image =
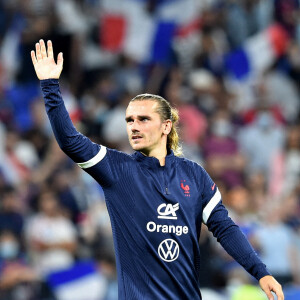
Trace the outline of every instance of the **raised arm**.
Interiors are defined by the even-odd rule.
[[[63,65],[63,57],[62,53],[58,53],[57,64],[54,60],[52,42],[50,41],[47,42],[47,50],[43,40],[40,40],[35,46],[35,51],[31,51],[31,57],[37,76],[41,81],[41,86],[45,102],[46,111],[48,115],[55,137],[61,149],[71,158],[77,163],[84,163],[96,157],[100,150],[100,146],[91,142],[89,139],[77,131],[73,125],[65,106],[60,92],[58,80],[62,71]]]

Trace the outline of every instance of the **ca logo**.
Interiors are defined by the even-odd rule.
[[[159,215],[158,218],[163,219],[177,219],[176,211],[179,209],[179,203],[173,205],[171,204],[166,204],[164,203],[159,206],[158,205],[157,211]]]
[[[167,262],[171,262],[177,259],[179,255],[179,246],[177,242],[175,240],[171,239],[165,239],[165,240],[161,242],[158,248],[158,253],[161,259]]]

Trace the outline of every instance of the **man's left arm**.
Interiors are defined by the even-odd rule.
[[[232,220],[228,215],[228,211],[222,203],[221,195],[217,187],[206,172],[204,170],[203,193],[202,191],[203,207],[202,218],[204,223],[217,239],[225,250],[249,273],[257,279],[262,289],[266,294],[269,300],[275,300],[271,292],[274,292],[277,296],[279,300],[283,300],[284,297],[281,286],[269,272],[245,236],[237,225]]]
[[[208,228],[218,240],[222,246],[238,263],[244,267],[246,271],[256,278],[259,282],[260,286],[267,296],[269,300],[275,300],[271,292],[274,292],[277,296],[279,300],[283,300],[284,297],[281,286],[269,272],[245,236],[237,225],[232,220],[228,215],[228,211],[223,205],[220,198],[220,201],[217,205],[211,212],[206,224]]]

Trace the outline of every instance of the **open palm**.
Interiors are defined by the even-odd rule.
[[[53,51],[52,42],[50,41],[47,42],[47,50],[43,40],[41,40],[35,45],[36,51],[31,50],[31,56],[32,60],[37,76],[40,80],[47,79],[58,79],[62,71],[63,65],[63,58],[62,53],[58,53],[57,63],[55,63],[53,55]]]

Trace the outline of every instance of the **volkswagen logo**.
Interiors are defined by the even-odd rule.
[[[171,239],[165,239],[165,240],[161,242],[158,248],[158,253],[161,259],[167,262],[171,262],[177,259],[179,255],[179,246],[177,242],[175,240]]]

